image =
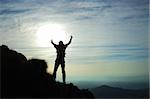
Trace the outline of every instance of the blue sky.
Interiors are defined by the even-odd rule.
[[[149,72],[148,65],[148,30],[149,8],[149,0],[0,0],[0,41],[1,44],[6,44],[11,48],[21,52],[27,56],[27,58],[36,58],[45,59],[49,66],[49,71],[52,72],[56,54],[54,49],[52,45],[43,47],[37,44],[37,39],[36,34],[39,27],[42,24],[52,23],[61,24],[66,27],[66,32],[74,37],[71,45],[67,48],[66,63],[66,71],[68,75],[66,79],[70,82],[75,80],[106,81],[114,81],[118,80],[123,81],[147,81]],[[61,81],[61,73],[59,69],[59,78]]]

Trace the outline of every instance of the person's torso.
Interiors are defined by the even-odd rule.
[[[60,46],[58,45],[56,49],[57,49],[57,57],[61,57],[61,58],[65,57],[65,54],[66,46]]]

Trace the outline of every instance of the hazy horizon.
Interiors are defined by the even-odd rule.
[[[0,44],[6,44],[10,48],[18,51],[25,55],[28,59],[35,58],[44,59],[47,63],[49,67],[48,72],[52,73],[56,56],[56,51],[49,40],[53,39],[58,45],[58,41],[62,39],[61,37],[56,37],[60,35],[65,36],[63,40],[66,44],[69,40],[71,35],[73,36],[72,43],[68,47],[66,51],[66,66],[67,82],[77,83],[77,81],[82,82],[86,81],[93,82],[134,82],[138,83],[142,82],[149,83],[149,45],[148,38],[149,34],[148,30],[149,18],[149,0],[0,0],[0,22],[1,20],[0,29]],[[59,66],[57,81],[62,81],[61,74],[61,69]],[[61,32],[61,34],[57,34],[55,39],[50,32]],[[60,27],[64,31],[56,31],[55,27]]]

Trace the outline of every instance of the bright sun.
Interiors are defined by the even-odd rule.
[[[56,24],[47,24],[40,26],[37,30],[37,34],[36,32],[37,37],[37,41],[38,45],[42,47],[46,47],[50,45],[50,41],[52,40],[56,43],[60,42],[58,41],[62,41],[66,42],[67,38],[67,35],[64,27],[62,26],[64,25]]]

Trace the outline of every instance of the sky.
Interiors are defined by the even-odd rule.
[[[0,0],[0,41],[1,45],[6,44],[9,48],[14,49],[22,53],[29,59],[34,58],[43,59],[47,62],[49,67],[48,72],[52,73],[56,56],[56,51],[50,42],[51,38],[47,41],[42,41],[46,39],[38,39],[38,37],[48,37],[44,32],[38,36],[38,33],[42,27],[46,26],[50,28],[55,24],[62,26],[66,36],[64,43],[68,42],[71,35],[73,36],[72,42],[68,47],[66,51],[66,64],[67,82],[84,81],[117,82],[149,82],[149,62],[148,56],[149,48],[148,37],[149,29],[148,31],[149,21],[149,0]],[[61,68],[59,68],[57,80],[61,82]],[[56,40],[53,41],[57,44]]]

